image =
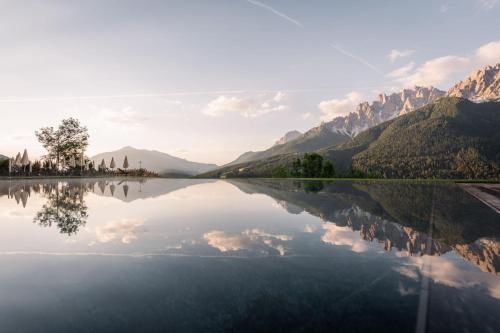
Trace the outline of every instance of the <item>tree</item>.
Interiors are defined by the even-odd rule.
[[[320,155],[316,153],[307,153],[304,155],[303,164],[302,162],[303,170],[303,176],[312,178],[321,176],[323,165],[323,157]]]
[[[81,125],[77,119],[71,118],[62,120],[56,131],[53,127],[45,127],[35,132],[36,137],[46,150],[48,159],[55,159],[58,164],[61,160],[65,161],[72,156],[83,154],[87,147],[89,135],[86,127]]]
[[[295,177],[301,177],[302,175],[302,163],[300,157],[293,162],[292,167],[291,175]]]
[[[331,178],[335,176],[335,170],[333,164],[328,160],[327,160],[323,162],[322,171],[322,177],[327,178]]]
[[[495,171],[495,166],[490,164],[487,159],[482,156],[478,150],[474,147],[467,147],[460,150],[455,157],[455,169],[462,177],[470,179],[483,177],[486,178],[490,177],[494,177]]]

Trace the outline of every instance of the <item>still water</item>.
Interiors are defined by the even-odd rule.
[[[411,332],[500,332],[500,215],[455,185],[343,182],[311,182],[256,180],[209,180],[120,179],[90,180],[0,181],[0,332],[312,332],[316,331]]]

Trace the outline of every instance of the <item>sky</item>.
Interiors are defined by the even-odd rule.
[[[89,156],[127,146],[157,150],[194,161],[221,164],[228,163],[245,151],[266,149],[289,130],[306,131],[320,123],[355,110],[356,104],[364,100],[371,101],[381,92],[391,92],[416,85],[431,85],[445,90],[475,69],[500,62],[500,0],[337,1],[273,0],[173,0],[169,1],[89,0],[3,1],[0,13],[0,111],[3,126],[0,135],[0,154],[11,156],[26,148],[33,159],[45,153],[33,132],[43,126],[56,126],[63,118],[76,117],[89,128],[90,137]]]

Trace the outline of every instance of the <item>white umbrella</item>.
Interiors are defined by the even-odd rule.
[[[79,166],[83,167],[84,165],[85,167],[84,155],[82,152],[79,158],[79,164],[78,162]]]
[[[8,168],[9,176],[12,171],[13,159],[14,158],[10,158],[9,161]]]
[[[113,169],[116,167],[115,160],[114,162],[114,157],[112,157],[112,159],[110,163],[110,168]]]
[[[21,161],[22,166],[24,166],[24,167],[28,165],[29,164],[30,164],[29,158],[27,152],[27,151],[25,148]]]
[[[21,155],[19,151],[17,155],[18,156],[16,156],[14,164],[16,164],[14,165],[18,167],[22,166],[21,159]]]
[[[31,175],[33,168],[33,164],[30,160],[29,167],[29,172]]]
[[[125,156],[123,164],[123,168],[126,169],[130,168],[129,167],[128,157],[126,156]]]
[[[51,170],[52,168],[52,161],[50,158],[48,161],[48,169]]]

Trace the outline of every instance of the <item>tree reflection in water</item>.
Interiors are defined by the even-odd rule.
[[[42,192],[47,200],[40,211],[36,214],[33,221],[41,226],[46,227],[57,226],[61,233],[69,235],[76,234],[81,227],[85,226],[88,217],[87,208],[84,199],[84,194],[89,190],[84,184],[44,184]]]

